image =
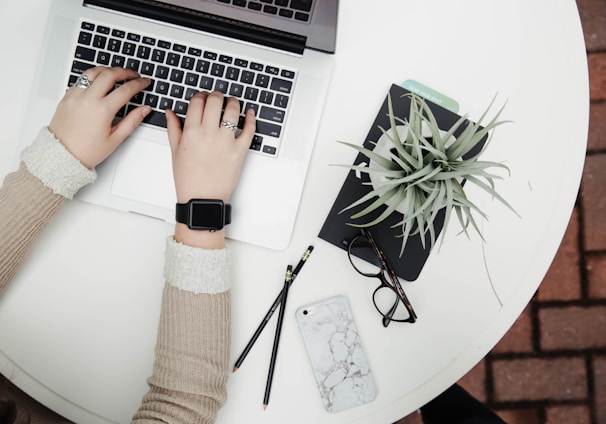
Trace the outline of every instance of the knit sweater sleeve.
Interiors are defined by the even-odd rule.
[[[226,400],[226,387],[228,372],[230,329],[230,300],[227,249],[215,250],[196,249],[176,243],[171,237],[167,242],[166,250],[165,275],[167,282],[164,289],[153,373],[148,380],[149,390],[133,420],[136,424],[165,422],[176,423],[214,423],[218,410]]]
[[[2,294],[27,256],[34,242],[59,211],[66,198],[70,198],[83,186],[95,180],[96,173],[87,169],[74,157],[69,153],[47,128],[43,128],[32,145],[22,152],[22,162],[17,171],[7,175],[0,190],[0,294]]]

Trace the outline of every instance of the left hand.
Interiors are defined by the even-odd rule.
[[[133,132],[151,110],[150,106],[140,106],[132,111],[114,126],[112,124],[117,112],[136,94],[148,86],[151,81],[145,78],[140,78],[139,74],[134,71],[121,68],[94,67],[84,73],[92,83],[90,87],[86,89],[75,87],[69,88],[57,108],[50,124],[49,129],[66,148],[72,154],[87,168],[92,169],[103,161]],[[123,81],[127,81],[119,87],[114,90],[115,84]]]

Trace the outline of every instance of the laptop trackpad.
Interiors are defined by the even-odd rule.
[[[176,201],[170,147],[166,145],[131,137],[121,146],[111,190],[112,195],[134,200],[139,202],[170,209],[174,207]]]

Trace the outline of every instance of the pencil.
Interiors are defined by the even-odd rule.
[[[278,295],[258,327],[234,365],[233,372],[237,371],[250,351],[252,347],[262,332],[277,308],[278,308],[282,300],[283,289]],[[313,251],[314,247],[310,245],[305,252],[292,273],[292,278],[289,284],[289,287],[291,285]]]
[[[291,264],[287,268],[284,285],[282,292],[280,310],[279,312],[271,358],[269,368],[263,403],[263,409],[266,410],[269,400],[275,367],[279,345],[282,327],[284,319],[287,299],[289,288],[292,281],[292,277],[293,273]]]

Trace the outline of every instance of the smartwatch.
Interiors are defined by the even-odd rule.
[[[176,203],[176,222],[186,224],[191,230],[205,230],[213,232],[221,229],[231,222],[231,205],[225,204],[222,200],[212,199],[192,199],[184,204]]]

